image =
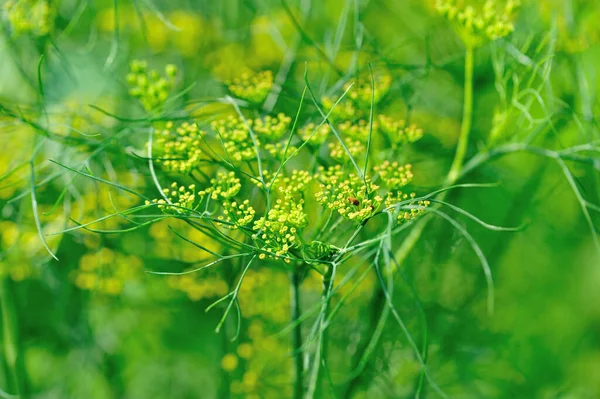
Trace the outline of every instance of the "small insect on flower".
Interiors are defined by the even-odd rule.
[[[348,197],[348,203],[349,201],[352,205],[357,206],[361,205],[360,204],[360,201],[357,199],[353,197]]]

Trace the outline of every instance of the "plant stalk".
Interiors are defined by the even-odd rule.
[[[2,324],[2,348],[5,368],[7,373],[8,387],[9,392],[20,397],[24,394],[23,389],[23,380],[20,367],[22,359],[19,358],[18,333],[17,320],[12,288],[10,279],[7,276],[0,278],[0,308]]]
[[[456,183],[460,176],[464,163],[472,124],[473,110],[473,80],[474,58],[474,48],[471,44],[467,44],[465,58],[463,114],[459,138],[455,155],[451,167],[443,184],[443,188],[449,187]],[[397,264],[402,264],[406,259],[420,238],[425,228],[431,219],[431,214],[422,217],[404,241],[395,255]],[[441,192],[437,199],[442,201],[446,198],[448,191]]]
[[[292,342],[294,373],[294,380],[293,399],[301,399],[304,391],[303,370],[302,330],[302,324],[300,321],[301,314],[300,293],[300,284],[301,280],[300,271],[297,266],[294,271],[290,273],[290,295],[291,321],[294,325],[292,332]]]
[[[321,363],[327,358],[328,336],[328,332],[326,329],[329,312],[330,296],[332,288],[332,283],[335,270],[335,265],[329,265],[323,277],[322,292],[322,304],[319,323],[319,337],[312,367],[311,378],[305,399],[311,399],[315,397],[321,398],[322,389],[321,386],[322,376],[322,372]]]
[[[462,123],[455,156],[445,182],[446,187],[454,184],[460,175],[468,147],[468,143],[472,125],[473,107],[473,80],[474,58],[474,49],[472,45],[468,44],[466,49],[465,66],[463,112]]]

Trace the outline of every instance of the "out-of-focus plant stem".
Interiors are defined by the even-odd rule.
[[[301,315],[300,292],[300,287],[301,279],[299,267],[296,267],[290,274],[290,294],[291,322],[293,323],[294,327],[292,331],[292,345],[294,369],[294,380],[293,399],[301,399],[304,391],[303,385],[303,361],[302,338],[302,324],[300,320]]]
[[[312,367],[311,379],[307,391],[306,399],[318,398],[322,397],[322,389],[321,385],[322,377],[322,372],[321,363],[327,359],[328,336],[327,325],[327,321],[329,314],[330,297],[332,289],[332,283],[335,267],[334,265],[328,265],[327,269],[323,277],[321,301],[322,299],[322,304],[318,329],[319,333],[319,337]]]
[[[0,280],[0,309],[2,321],[2,345],[3,357],[7,374],[8,385],[7,389],[11,393],[23,398],[23,378],[19,362],[23,359],[19,359],[18,334],[17,320],[12,287],[12,283],[8,277],[2,277]]]
[[[472,124],[473,108],[473,67],[474,49],[472,45],[467,44],[465,60],[465,77],[464,88],[463,115],[459,137],[456,152],[451,167],[443,184],[443,188],[449,187],[456,183],[461,174],[462,168],[464,164]],[[411,231],[399,249],[395,254],[396,262],[401,265],[406,259],[420,238],[422,233],[431,219],[431,213],[421,218]],[[438,196],[437,200],[444,201],[448,191],[444,191]]]

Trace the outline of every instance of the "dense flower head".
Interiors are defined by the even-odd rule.
[[[412,165],[408,164],[404,165],[400,165],[397,161],[390,162],[386,160],[380,165],[374,166],[374,171],[378,173],[381,179],[389,190],[394,191],[399,189],[409,184],[413,177],[412,169]]]
[[[249,224],[254,220],[255,212],[254,208],[250,205],[250,201],[247,199],[240,203],[233,201],[230,202],[226,201],[223,202],[223,216],[219,216],[219,220],[225,220],[229,223],[224,226],[234,230],[241,226],[245,226]]]
[[[302,240],[300,234],[302,229],[307,225],[308,221],[307,215],[304,212],[304,200],[295,198],[290,194],[286,194],[283,199],[278,199],[272,209],[268,211],[266,217],[262,217],[255,221],[253,229],[255,230],[254,239],[260,242],[263,251],[260,255],[260,259],[270,258],[274,259],[283,257],[285,262],[289,264],[290,260],[287,257],[290,250],[295,248],[299,248]]]
[[[227,83],[229,91],[236,97],[250,102],[256,104],[262,104],[272,89],[273,83],[273,76],[271,71],[268,70],[255,73],[248,71],[243,72],[240,76]]]
[[[355,122],[346,121],[341,123],[337,126],[338,132],[353,159],[366,153],[366,145],[369,139],[369,136],[374,134],[377,129],[377,125],[375,122],[372,127],[368,120],[361,119]],[[342,162],[349,159],[349,155],[343,147],[340,141],[336,139],[335,141],[328,144],[330,157],[338,161]]]
[[[353,173],[348,173],[343,170],[340,165],[328,168],[319,167],[320,190],[315,195],[317,201],[329,209],[335,211],[348,220],[360,223],[363,222],[375,213],[383,201],[383,198],[377,194],[379,186],[373,184],[369,178],[362,178]]]
[[[371,80],[371,76],[361,78],[354,82],[350,82],[344,87],[347,89],[353,84],[355,85],[350,90],[348,94],[349,98],[353,101],[358,109],[368,110],[371,106],[371,104],[378,104],[385,96],[388,93],[392,80],[390,76],[386,74],[376,74]]]
[[[342,137],[348,137],[355,140],[365,143],[368,141],[369,135],[377,130],[377,122],[375,122],[371,125],[368,120],[361,119],[356,122],[345,121],[345,122],[339,124],[338,127],[339,132]]]
[[[164,198],[159,199],[155,199],[151,201],[146,201],[146,205],[157,204],[159,209],[166,211],[177,213],[181,213],[182,211],[195,209],[198,197],[202,198],[205,194],[204,192],[196,193],[196,188],[195,184],[192,184],[187,187],[183,186],[179,186],[176,182],[173,182],[170,187],[163,189]]]
[[[278,187],[279,192],[286,194],[295,194],[302,193],[310,183],[314,177],[307,171],[303,170],[293,170],[290,176],[286,176],[277,180],[276,184]]]
[[[221,278],[214,275],[208,275],[205,273],[190,273],[186,274],[169,276],[168,283],[170,287],[184,292],[190,300],[195,301],[210,298],[221,297],[227,294],[228,290],[228,284]],[[188,270],[184,270],[186,273]]]
[[[328,144],[329,152],[330,157],[339,162],[343,162],[349,160],[349,157],[355,158],[361,155],[364,155],[366,151],[366,147],[362,140],[350,139],[345,139],[344,142],[346,148],[345,150],[340,141],[336,141]],[[346,149],[348,150],[346,153]]]
[[[288,129],[291,121],[290,117],[281,113],[274,116],[267,116],[263,118],[245,119],[240,116],[235,116],[231,115],[226,118],[211,122],[212,130],[222,139],[224,152],[234,161],[247,161],[255,159],[257,155],[253,140],[251,136],[251,131],[255,136],[256,144],[267,143],[262,147],[274,157],[281,156],[285,147],[284,143],[279,141]]]
[[[32,34],[36,36],[44,36],[50,34],[53,28],[55,15],[55,11],[49,0],[7,0],[2,7],[3,17],[7,20],[14,36],[18,36],[26,34]]]
[[[241,183],[240,179],[236,177],[235,172],[218,172],[215,178],[210,180],[210,187],[205,190],[212,200],[228,200],[236,196],[239,192],[241,188]]]
[[[109,295],[117,295],[122,292],[126,283],[132,280],[138,275],[142,268],[142,261],[136,256],[122,254],[105,247],[93,253],[88,253],[80,258],[78,269],[73,274],[74,282],[80,289],[96,291]]]
[[[222,141],[223,149],[228,157],[235,161],[248,161],[256,158],[256,152],[248,129],[249,121],[244,121],[242,118],[230,115],[229,117],[212,122],[211,126]]]
[[[397,191],[395,192],[389,192],[385,200],[385,206],[389,209],[397,212],[396,219],[398,223],[403,223],[413,219],[425,212],[425,208],[430,205],[430,200],[414,200],[417,194],[413,193],[409,194]],[[400,203],[406,203],[403,206],[399,206]]]
[[[295,152],[297,149],[296,147],[291,145],[289,146],[285,143],[280,142],[278,143],[268,143],[264,145],[264,149],[269,153],[272,158],[277,159],[282,159],[285,155],[289,155]]]
[[[310,144],[318,146],[326,142],[332,133],[329,124],[325,123],[318,125],[312,122],[310,122],[303,127],[299,131],[300,138],[304,141],[308,141]]]
[[[130,63],[130,72],[127,76],[127,82],[130,87],[129,94],[138,99],[146,111],[155,111],[160,109],[166,101],[174,85],[177,74],[177,67],[173,64],[166,65],[164,72],[165,76],[161,76],[159,72],[155,70],[149,69],[145,61],[135,60]]]
[[[248,124],[259,139],[263,139],[267,141],[272,141],[280,139],[287,130],[291,121],[291,118],[282,113],[275,116],[267,116],[263,118],[252,119],[248,120]]]
[[[443,15],[450,21],[456,25],[461,36],[465,42],[471,45],[476,45],[486,40],[495,40],[506,36],[514,30],[513,17],[520,5],[520,0],[508,0],[504,1],[492,0],[486,0],[483,4],[475,5],[478,2],[458,0],[436,0],[436,10]]]
[[[329,118],[334,121],[352,120],[357,117],[359,112],[352,102],[347,99],[342,99],[336,106],[337,99],[328,96],[324,96],[321,100],[322,105],[327,114],[329,112]]]
[[[199,165],[202,153],[201,147],[202,137],[205,133],[199,130],[197,124],[185,122],[175,128],[172,122],[167,122],[166,128],[158,131],[157,143],[162,153],[162,157],[158,161],[168,170],[185,174],[189,173]]]
[[[423,137],[423,130],[414,124],[406,125],[405,120],[396,120],[390,117],[381,114],[378,118],[378,125],[379,131],[387,137],[393,147],[397,148],[405,144],[412,143],[417,141]]]

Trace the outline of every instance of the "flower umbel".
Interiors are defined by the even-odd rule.
[[[163,193],[165,198],[157,199],[151,201],[146,201],[146,205],[157,204],[158,208],[166,212],[176,213],[180,213],[187,210],[194,210],[197,206],[196,201],[199,196],[201,201],[206,192],[199,192],[197,196],[196,191],[195,193],[196,188],[195,184],[192,184],[187,187],[183,186],[179,186],[175,181],[169,188],[164,188]]]
[[[262,104],[271,90],[273,85],[273,76],[271,71],[264,71],[257,73],[246,71],[239,77],[227,83],[230,92],[236,97],[250,102],[256,104]]]
[[[335,211],[348,220],[359,223],[363,222],[375,213],[384,200],[377,193],[379,186],[373,184],[369,178],[363,179],[352,173],[345,173],[339,165],[326,169],[322,167],[319,170],[319,177],[321,181],[320,190],[315,195],[318,202],[331,210]]]
[[[127,76],[127,82],[130,87],[129,94],[138,99],[146,111],[159,111],[162,107],[167,99],[174,85],[177,74],[177,67],[171,64],[167,65],[164,70],[165,76],[162,76],[158,71],[149,69],[145,61],[135,60],[130,63],[130,72]]]
[[[158,132],[157,144],[162,152],[162,158],[158,161],[168,170],[185,174],[189,173],[199,165],[202,153],[201,147],[202,137],[205,133],[199,130],[197,125],[185,122],[175,128],[172,122],[167,122],[166,128]]]
[[[461,37],[467,44],[475,46],[480,44],[486,40],[495,40],[506,36],[514,30],[514,25],[512,21],[517,10],[520,6],[520,0],[508,0],[504,1],[492,0],[486,0],[483,6],[475,6],[473,1],[453,0],[436,0],[436,10],[455,25],[458,32]]]

